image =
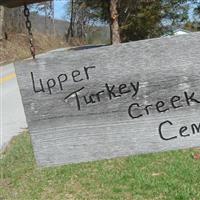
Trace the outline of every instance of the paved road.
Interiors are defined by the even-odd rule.
[[[23,129],[27,127],[24,111],[18,86],[14,69],[14,65],[13,64],[9,64],[4,66],[0,66],[0,98],[1,102],[0,113],[0,124],[1,138],[0,147],[1,149],[6,146],[13,136],[14,136],[20,133]]]

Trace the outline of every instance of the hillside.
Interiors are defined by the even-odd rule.
[[[34,42],[36,49],[36,54],[43,52],[53,49],[69,46],[66,42],[66,36],[67,30],[69,26],[69,23],[63,20],[55,20],[55,37],[53,37],[54,30],[53,29],[52,21],[48,18],[36,14],[32,14],[31,17],[32,29],[34,37]],[[11,62],[16,60],[25,58],[30,57],[29,46],[26,30],[22,33],[8,32],[8,40],[0,41],[0,63]],[[104,44],[109,42],[110,33],[109,32],[109,28],[106,26],[94,26],[87,29],[91,31],[86,32],[86,41],[79,41],[78,39],[74,39],[70,43],[70,45],[77,45],[75,46],[86,44]]]
[[[27,34],[21,33],[15,34],[17,33],[10,33],[8,36],[8,40],[6,40],[0,41],[0,63],[12,62],[17,60],[22,59],[29,57],[30,57],[29,44],[27,36]],[[40,53],[53,49],[64,47],[65,47],[69,46],[59,37],[53,38],[55,37],[50,36],[40,33],[34,33],[34,42],[37,54]]]
[[[104,25],[105,26],[91,26],[87,27],[86,34],[86,43],[93,44],[99,43],[104,44],[109,42],[110,40],[110,30],[108,26]],[[53,34],[54,30],[53,29],[52,21],[47,16],[46,20],[45,17],[40,15],[34,14],[32,14],[30,19],[31,19],[33,31],[36,32],[38,32],[46,34]],[[65,36],[67,32],[69,26],[69,22],[62,20],[55,19],[55,31],[56,35],[64,39],[65,40],[66,39]]]

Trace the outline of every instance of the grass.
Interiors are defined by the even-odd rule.
[[[165,199],[170,200],[200,200],[200,160],[194,159],[193,155],[200,152],[200,150],[196,149],[176,151],[146,155],[136,156],[132,156],[123,158],[79,164],[75,164],[58,167],[48,168],[38,168],[35,162],[28,132],[25,132],[14,139],[2,156],[0,163],[2,174],[0,185],[0,199],[35,200],[69,200],[75,199],[108,200],[151,200]]]
[[[7,63],[12,62],[26,58],[31,57],[29,47],[29,43],[27,34],[21,33],[10,33],[8,36],[8,40],[0,40],[0,63]],[[46,52],[50,50],[59,48],[64,47],[68,47],[68,46],[64,41],[62,38],[45,35],[41,33],[33,33],[34,35],[34,43],[36,51],[36,54]]]

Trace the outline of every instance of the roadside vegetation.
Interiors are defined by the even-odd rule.
[[[108,200],[112,199],[129,200],[156,200],[160,199],[173,200],[200,200],[200,162],[199,157],[200,149],[194,149],[144,155],[100,161],[78,164],[65,165],[60,167],[44,168],[37,167],[34,158],[30,137],[27,131],[24,133],[14,138],[11,143],[2,154],[0,164],[1,169],[0,194],[0,199],[16,200],[58,200],[75,199]]]
[[[0,55],[0,63],[6,62],[4,63],[6,63],[15,61],[30,57],[31,57],[29,47],[29,43],[27,34],[23,33],[10,33],[8,38],[9,39],[0,41],[0,50],[1,48]],[[66,47],[68,46],[64,40],[58,37],[54,37],[49,35],[47,35],[40,33],[34,33],[34,42],[37,54],[40,53],[48,51],[54,49],[59,48]]]

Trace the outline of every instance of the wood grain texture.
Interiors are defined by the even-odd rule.
[[[19,7],[25,5],[23,4],[28,4],[37,3],[45,1],[51,1],[49,0],[0,0],[0,5],[2,5],[9,8]]]
[[[188,35],[140,41],[112,46],[105,46],[93,48],[82,48],[68,51],[62,50],[41,55],[35,60],[27,60],[15,64],[18,81],[37,162],[41,166],[47,166],[90,161],[137,154],[155,152],[200,146],[200,33],[193,33]],[[36,90],[40,90],[39,79],[41,79],[45,92],[34,93],[31,72],[34,78]],[[76,96],[69,94],[82,88],[77,94],[80,105],[80,110],[78,110]],[[89,100],[90,94],[95,104],[86,104],[85,100]],[[170,140],[164,140],[159,133],[159,126],[164,122],[161,128],[162,136]],[[112,95],[106,90],[106,86],[113,89]],[[88,70],[86,75],[84,67],[96,66]],[[55,85],[52,89],[48,90],[48,84],[52,86],[55,80]],[[58,78],[63,81],[61,90]],[[139,83],[139,90],[134,97],[136,89]],[[105,90],[97,96],[98,91]],[[120,87],[124,93],[120,94]],[[132,118],[139,115],[139,118]],[[158,112],[163,110],[167,112]]]

